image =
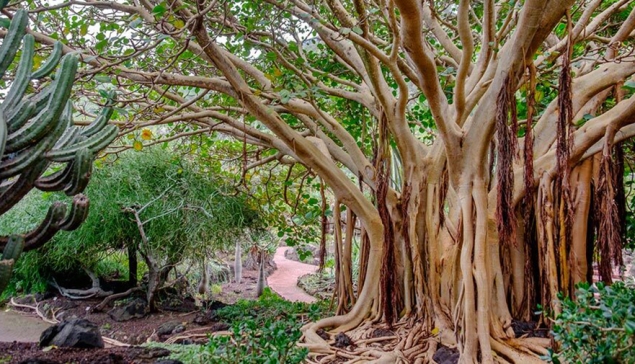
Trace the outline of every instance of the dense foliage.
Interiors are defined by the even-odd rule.
[[[173,352],[171,358],[180,360],[186,363],[253,363],[272,364],[279,363],[294,364],[303,362],[308,353],[307,349],[295,346],[301,336],[300,327],[305,323],[316,320],[329,314],[328,304],[324,301],[312,304],[286,301],[266,288],[263,294],[258,300],[240,300],[236,304],[217,310],[218,320],[231,324],[230,335],[211,336],[207,345],[170,345],[166,347]],[[167,346],[159,344],[151,344],[157,346]]]
[[[556,364],[561,363],[597,364],[604,363],[635,363],[635,285],[617,282],[610,287],[598,282],[594,287],[584,283],[577,288],[575,301],[567,297],[559,296],[562,303],[562,313],[556,317],[552,329],[554,338],[559,346],[559,351],[555,355],[552,351],[548,359]]]
[[[244,197],[231,195],[231,188],[212,176],[202,174],[186,160],[166,150],[154,148],[139,152],[133,151],[121,153],[118,157],[100,160],[93,177],[94,183],[85,191],[91,199],[91,213],[82,227],[74,232],[59,234],[52,243],[41,251],[28,254],[17,267],[13,288],[42,289],[44,284],[35,277],[38,271],[46,277],[52,272],[77,271],[81,269],[92,270],[98,273],[112,273],[105,262],[112,262],[122,250],[131,244],[139,246],[141,240],[139,230],[130,214],[125,213],[121,208],[148,205],[142,215],[146,223],[144,228],[149,240],[149,247],[154,257],[162,262],[178,262],[186,258],[192,259],[207,254],[218,248],[233,247],[233,242],[244,234],[246,226],[257,227],[258,221],[257,211],[249,206]],[[36,223],[45,212],[49,200],[61,197],[50,193],[37,193],[30,195],[1,222],[0,231],[18,231]],[[125,275],[125,259],[121,259],[122,264],[120,273]]]

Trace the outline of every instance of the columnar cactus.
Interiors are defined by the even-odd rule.
[[[0,107],[0,216],[9,210],[34,188],[44,191],[63,191],[69,196],[74,196],[69,213],[63,202],[54,202],[41,224],[30,232],[0,238],[0,248],[3,252],[0,262],[0,294],[8,283],[14,263],[22,252],[38,248],[48,241],[59,231],[76,229],[85,219],[88,213],[89,199],[81,194],[88,182],[96,154],[114,140],[117,134],[117,127],[107,124],[112,114],[112,97],[95,121],[85,127],[74,126],[72,121],[73,109],[69,99],[79,60],[75,55],[68,54],[62,57],[62,43],[56,43],[52,53],[41,67],[33,72],[34,37],[25,33],[29,14],[24,10],[17,10],[0,49],[0,77],[2,77],[13,61],[22,43],[22,52],[15,71],[15,76],[9,90]],[[30,81],[48,76],[59,65],[52,82],[37,94],[27,95],[26,91]],[[52,163],[63,166],[58,171],[46,174]]]

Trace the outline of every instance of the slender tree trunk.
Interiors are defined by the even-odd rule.
[[[137,286],[138,265],[137,254],[137,245],[133,242],[129,243],[127,248],[128,262],[128,269],[129,285],[131,288]]]

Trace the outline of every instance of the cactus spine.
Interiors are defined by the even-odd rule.
[[[60,230],[74,230],[84,221],[88,213],[89,203],[88,198],[81,194],[90,179],[92,164],[97,153],[114,140],[118,131],[115,126],[107,124],[113,112],[114,94],[110,94],[110,100],[94,122],[83,128],[72,126],[73,109],[69,100],[78,64],[77,55],[63,55],[63,44],[57,41],[51,54],[41,66],[32,73],[34,49],[34,38],[30,35],[25,35],[28,18],[26,10],[17,10],[12,20],[0,49],[0,78],[8,71],[21,45],[22,51],[14,69],[14,79],[6,97],[0,106],[0,216],[10,209],[34,188],[46,191],[63,191],[70,196],[74,196],[69,213],[66,205],[61,202],[53,203],[43,221],[34,229],[25,233],[0,237],[0,248],[3,252],[0,262],[0,294],[8,284],[12,270],[21,252],[38,248],[47,242]],[[37,94],[27,95],[28,83],[35,78],[42,81],[57,68],[54,80]],[[53,162],[65,164],[59,171],[44,175]],[[6,1],[0,0],[0,11],[6,5]]]

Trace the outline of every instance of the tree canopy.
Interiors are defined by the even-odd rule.
[[[115,87],[121,96],[114,122],[137,143],[126,148],[164,142],[196,135],[193,150],[207,151],[227,135],[244,144],[234,167],[247,185],[266,179],[266,165],[300,164],[322,180],[334,196],[334,215],[343,204],[363,226],[358,291],[353,293],[350,262],[350,239],[337,239],[340,315],[306,326],[305,337],[314,359],[327,361],[334,352],[316,332],[322,327],[340,331],[369,330],[362,321],[383,322],[405,338],[384,354],[369,348],[365,353],[391,361],[429,361],[438,341],[423,340],[436,334],[443,345],[458,345],[462,363],[494,362],[494,352],[509,362],[536,362],[547,342],[514,337],[512,320],[530,320],[537,303],[558,313],[557,292],[571,293],[576,283],[590,279],[593,261],[599,262],[601,279],[610,282],[612,265],[621,263],[621,175],[619,143],[635,134],[634,61],[635,8],[630,0],[423,1],[401,0],[339,0],[173,1],[145,0],[137,1],[75,1],[53,4],[35,0],[27,4],[35,21],[31,33],[43,47],[52,46],[56,38],[65,41],[64,52],[78,52],[86,67],[81,70],[79,94],[92,99]],[[143,130],[158,124],[161,130],[150,135]]]

